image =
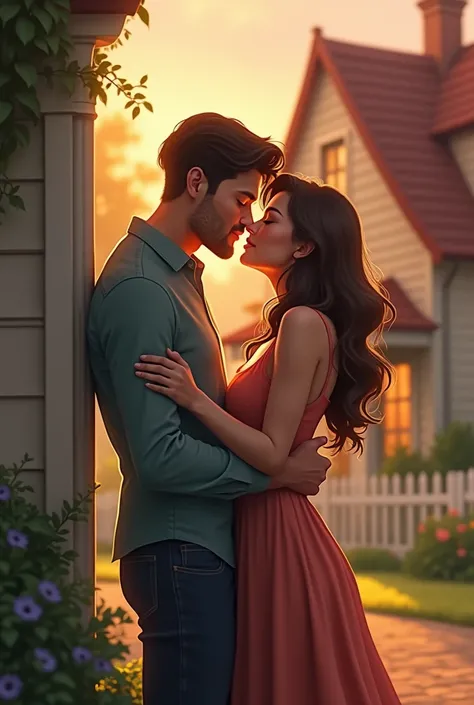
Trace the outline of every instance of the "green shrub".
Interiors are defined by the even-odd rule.
[[[429,518],[419,526],[414,548],[404,557],[403,570],[415,577],[425,579],[474,582],[474,517],[459,517],[456,512],[451,511],[440,519]]]
[[[129,650],[118,637],[121,626],[132,621],[123,610],[106,609],[102,602],[96,615],[86,620],[85,611],[91,606],[94,589],[90,582],[72,579],[72,568],[77,554],[63,547],[68,534],[67,523],[87,519],[89,499],[95,487],[85,496],[80,496],[71,504],[64,502],[61,514],[48,515],[39,511],[27,498],[27,493],[34,491],[19,479],[24,466],[30,459],[26,455],[21,465],[8,469],[0,465],[0,699],[13,701],[19,705],[130,705],[140,702],[133,698],[135,671],[130,682],[131,672],[114,666]],[[98,685],[102,678],[103,688]]]
[[[399,557],[393,553],[385,549],[371,548],[357,548],[349,550],[345,553],[354,572],[398,572],[401,568],[401,561]]]
[[[444,474],[450,470],[467,470],[474,467],[474,425],[456,421],[448,425],[446,429],[436,435],[431,454],[431,463],[436,470],[438,470]]]
[[[403,477],[411,473],[416,476],[420,475],[423,471],[429,475],[433,475],[434,467],[432,463],[426,459],[418,452],[409,452],[404,446],[399,446],[396,450],[393,456],[388,457],[384,460],[378,475],[386,475],[391,476],[398,474]]]

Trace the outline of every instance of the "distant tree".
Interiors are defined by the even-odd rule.
[[[108,256],[119,240],[125,235],[128,224],[133,215],[146,215],[150,209],[150,204],[143,195],[145,189],[156,184],[157,190],[162,178],[158,168],[134,159],[133,149],[139,147],[141,139],[132,122],[119,114],[99,120],[96,131],[95,154],[95,188],[96,192],[95,249],[96,275],[99,274]]]

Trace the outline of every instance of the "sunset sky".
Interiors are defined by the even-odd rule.
[[[422,29],[421,14],[415,0],[313,0],[241,0],[237,3],[224,3],[220,0],[145,0],[152,21],[149,31],[137,18],[131,24],[132,38],[114,53],[114,59],[124,67],[124,72],[130,80],[137,80],[145,73],[149,74],[148,94],[155,108],[154,115],[143,112],[133,125],[142,134],[142,142],[134,147],[135,152],[123,155],[125,160],[136,159],[154,166],[159,145],[179,121],[195,113],[212,110],[242,120],[249,128],[262,135],[270,135],[277,140],[284,140],[305,68],[312,38],[311,29],[319,25],[328,37],[404,50],[422,51]],[[223,263],[211,255],[199,252],[208,265],[208,273],[216,280],[227,280],[235,274],[238,258]],[[465,42],[474,42],[474,1],[470,1],[464,16]],[[98,108],[99,116],[123,110],[123,102],[111,96],[109,106]],[[147,192],[151,208],[158,203],[160,192]],[[255,278],[256,287],[260,286],[260,279]]]

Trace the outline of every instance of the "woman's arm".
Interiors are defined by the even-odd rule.
[[[153,390],[169,396],[178,404],[187,408],[219,438],[222,443],[249,464],[268,475],[274,476],[280,472],[289,454],[309,397],[315,372],[328,346],[327,332],[320,315],[307,307],[296,307],[283,315],[276,343],[273,373],[262,431],[257,430],[234,418],[196,387],[188,366],[177,353],[169,351],[170,360],[147,355],[140,358],[145,361],[160,360],[158,364],[146,364],[138,367],[138,375],[151,381],[146,385]]]

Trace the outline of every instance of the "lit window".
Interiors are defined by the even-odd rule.
[[[346,194],[347,182],[347,150],[346,145],[342,139],[338,141],[331,143],[323,147],[322,155],[323,167],[323,179],[325,183],[336,188]]]
[[[412,451],[412,372],[410,364],[404,363],[395,365],[396,375],[395,381],[385,395],[384,402],[384,420],[383,424],[384,438],[384,456],[392,456],[398,447],[402,446]]]

